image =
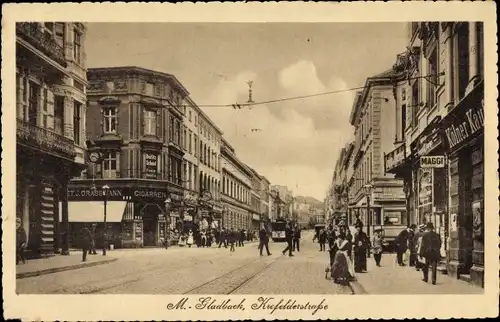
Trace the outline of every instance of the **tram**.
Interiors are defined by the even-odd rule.
[[[273,242],[282,242],[286,241],[286,225],[287,223],[285,219],[278,218],[272,222],[271,223],[271,235]]]

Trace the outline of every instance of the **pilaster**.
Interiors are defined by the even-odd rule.
[[[470,93],[475,86],[478,80],[479,76],[478,70],[479,64],[478,50],[477,46],[479,45],[478,43],[477,26],[477,22],[469,22],[469,53],[469,81],[468,85],[466,89],[466,94]]]
[[[74,114],[74,100],[70,95],[69,93],[65,93],[64,100],[64,136],[70,139],[74,139],[74,134],[73,130],[74,128],[73,124]]]

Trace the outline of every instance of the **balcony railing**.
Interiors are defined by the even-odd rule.
[[[17,119],[17,138],[18,142],[24,144],[35,147],[47,152],[54,153],[63,157],[74,158],[77,154],[75,148],[74,141],[54,132],[29,123],[21,119]]]
[[[16,23],[16,35],[22,38],[35,47],[40,50],[46,55],[64,67],[66,67],[67,63],[65,59],[64,50],[55,40],[50,34],[44,33],[40,26],[37,23],[29,22]]]
[[[401,145],[397,147],[397,148],[385,155],[385,172],[390,173],[397,169],[399,167],[405,162],[406,152],[405,144],[401,144]]]

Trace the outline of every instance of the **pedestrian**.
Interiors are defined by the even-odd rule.
[[[335,234],[332,226],[331,225],[328,227],[327,234],[327,240],[329,247],[329,249],[332,249],[333,245],[334,242],[336,238],[335,239]]]
[[[243,247],[244,246],[245,236],[245,232],[242,228],[239,233],[239,247]]]
[[[353,236],[349,227],[345,226],[343,230],[344,231],[346,240],[348,241],[351,246],[353,242]],[[352,247],[350,247],[347,252],[350,259],[352,260]]]
[[[432,280],[432,284],[436,286],[437,272],[437,265],[441,257],[440,253],[441,243],[441,237],[434,230],[434,226],[431,221],[426,224],[426,232],[422,236],[419,252],[419,257],[426,260],[423,269],[423,281],[428,283],[428,275],[429,267],[431,267]]]
[[[221,248],[222,244],[224,244],[224,248],[227,248],[228,242],[227,244],[227,240],[228,230],[227,232],[226,228],[222,228],[222,229],[219,235],[219,239],[218,248]]]
[[[82,257],[82,261],[85,262],[86,260],[88,250],[89,252],[91,241],[91,233],[87,226],[85,224],[81,230],[81,239]]]
[[[268,231],[264,228],[262,228],[259,233],[259,248],[260,256],[263,256],[262,251],[263,253],[263,248],[265,247],[267,254],[267,256],[270,256],[271,254],[269,250],[269,235]]]
[[[89,253],[91,255],[97,255],[96,248],[96,242],[95,238],[96,234],[96,226],[97,226],[94,222],[92,225],[91,231],[90,229],[91,235],[91,241]]]
[[[353,279],[355,275],[352,269],[352,263],[350,259],[347,254],[347,250],[351,248],[351,244],[346,238],[346,234],[342,231],[337,237],[333,249],[336,249],[333,264],[331,268],[331,276],[334,283],[341,284],[347,284],[349,280]]]
[[[27,239],[27,235],[22,225],[22,221],[21,218],[16,218],[16,265],[19,264],[19,260],[23,260],[22,261],[24,265],[26,261],[25,258],[25,252]]]
[[[416,267],[417,265],[418,259],[417,244],[419,236],[417,234],[416,230],[417,226],[413,223],[410,227],[412,231],[412,233],[408,238],[408,247],[410,252],[409,261],[409,266],[412,267]]]
[[[396,251],[397,253],[397,261],[400,267],[401,266],[405,266],[404,259],[403,261],[403,256],[406,252],[408,249],[408,240],[413,238],[413,233],[412,228],[414,225],[411,226],[401,231],[398,235],[395,240]]]
[[[418,230],[415,234],[415,236],[417,240],[416,246],[417,250],[417,260],[415,264],[416,271],[420,271],[424,266],[425,262],[425,260],[424,260],[418,256],[421,246],[423,233],[425,232],[426,226],[427,225],[423,224],[419,226]]]
[[[289,256],[289,257],[293,257],[294,255],[292,254],[293,234],[293,230],[290,223],[288,223],[285,229],[285,236],[287,244],[287,246],[282,252],[284,256],[288,250]]]
[[[369,244],[370,242],[366,234],[362,229],[362,224],[359,224],[355,227],[357,231],[354,236],[353,242],[354,246],[354,268],[355,272],[360,272],[367,271],[367,252],[369,248]]]
[[[237,238],[237,234],[235,230],[231,228],[228,234],[227,235],[227,239],[230,245],[230,252],[234,252],[235,250],[235,245]]]
[[[378,267],[382,266],[380,264],[382,256],[384,244],[385,242],[383,236],[382,238],[382,233],[381,229],[378,229],[374,231],[374,235],[372,241],[372,251],[376,264],[377,268]]]
[[[298,224],[295,224],[295,226],[293,238],[293,251],[297,250],[297,252],[300,252],[300,246],[301,230]]]
[[[325,251],[326,247],[327,235],[326,231],[323,229],[321,229],[319,233],[319,235],[318,239],[320,247],[320,251]]]
[[[192,245],[194,241],[193,231],[190,229],[188,233],[187,242],[188,247],[191,248]]]
[[[207,239],[206,232],[207,231],[203,230],[201,232],[201,247],[206,247],[207,245]]]

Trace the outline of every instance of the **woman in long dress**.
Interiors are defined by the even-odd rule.
[[[351,246],[349,241],[346,238],[343,232],[338,235],[338,237],[334,243],[334,247],[336,250],[334,260],[331,271],[331,276],[334,282],[338,284],[345,284],[355,276],[352,267],[352,263],[348,256],[348,250]]]
[[[189,248],[191,247],[194,241],[193,233],[192,230],[189,230],[187,241],[187,244]]]

